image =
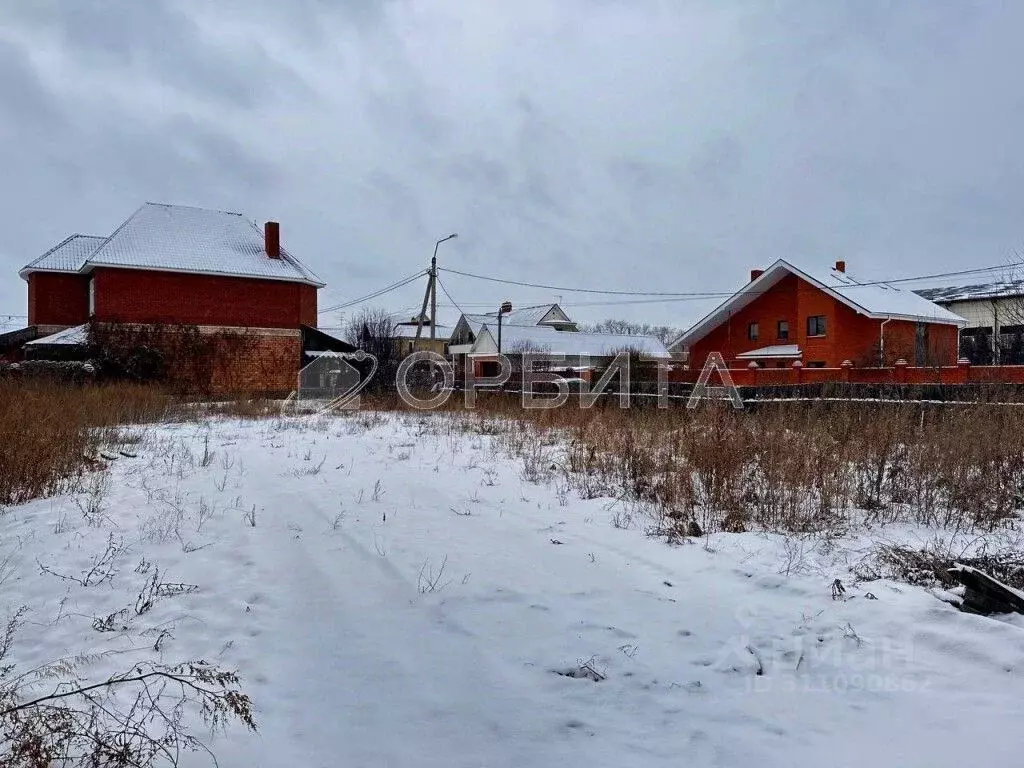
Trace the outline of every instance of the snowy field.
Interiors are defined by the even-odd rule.
[[[613,499],[581,500],[556,482],[541,486],[523,480],[523,462],[492,447],[490,436],[459,431],[444,415],[376,417],[364,414],[310,424],[226,421],[145,428],[133,451],[87,481],[88,491],[7,509],[0,518],[0,616],[31,607],[8,660],[26,668],[82,653],[100,654],[83,673],[96,681],[143,658],[173,662],[201,658],[239,671],[257,709],[258,734],[236,727],[207,741],[223,766],[417,766],[530,768],[534,766],[988,766],[1021,764],[1024,686],[1024,617],[996,619],[964,615],[925,589],[883,581],[856,583],[849,569],[881,538],[927,539],[929,532],[884,528],[841,541],[797,540],[759,534],[720,534],[674,547],[644,534],[642,519],[626,530],[611,523],[622,516]],[[160,598],[145,615],[122,614],[113,631],[97,631],[94,621],[131,607],[155,567],[165,581],[198,586],[195,591]],[[97,578],[83,579],[112,542],[117,554]],[[838,577],[846,587],[845,599],[833,599],[831,585]],[[201,754],[182,764],[209,764]]]

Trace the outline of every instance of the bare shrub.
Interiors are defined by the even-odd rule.
[[[183,751],[212,753],[188,728],[188,717],[198,715],[213,731],[221,730],[233,719],[256,731],[251,700],[238,690],[240,680],[236,674],[199,661],[170,666],[139,662],[129,670],[92,685],[73,677],[40,695],[34,695],[39,684],[61,673],[66,665],[55,665],[6,680],[0,677],[0,740],[5,746],[2,764],[14,768],[47,768],[52,765],[75,766],[176,766]]]
[[[425,561],[418,575],[417,582],[417,588],[420,594],[427,594],[441,591],[450,584],[450,581],[444,581],[444,577],[447,563],[447,555],[445,555],[439,567],[435,568],[429,560]]]

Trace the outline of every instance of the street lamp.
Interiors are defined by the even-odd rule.
[[[430,261],[430,281],[427,285],[427,292],[430,296],[430,339],[437,338],[437,247],[442,243],[459,237],[459,232],[453,232],[448,236],[434,243],[434,254]],[[423,300],[423,308],[420,312],[420,323],[416,330],[416,338],[420,339],[420,333],[423,329],[423,313],[427,311],[427,297],[424,293]]]
[[[440,244],[449,240],[454,239],[458,237],[458,233],[453,233],[435,242],[435,247],[432,262],[432,266],[436,266],[436,259],[438,247]]]
[[[497,349],[498,354],[501,355],[502,324],[502,319],[503,315],[511,312],[513,308],[511,302],[506,300],[501,305],[498,312],[498,326]]]

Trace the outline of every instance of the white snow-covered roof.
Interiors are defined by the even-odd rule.
[[[575,325],[558,304],[554,303],[517,308],[503,316],[502,325],[510,327],[516,326],[531,327],[549,325]],[[466,321],[474,335],[478,334],[483,326],[489,324],[495,325],[497,321],[497,312],[480,314],[476,313],[466,313],[461,316]]]
[[[96,266],[155,270],[291,281],[322,287],[324,282],[282,247],[280,259],[267,257],[263,231],[240,214],[185,206],[145,203],[108,238],[73,236],[21,270],[22,278],[31,272],[44,269],[69,272],[87,272]]]
[[[930,301],[941,304],[964,301],[1005,298],[1015,298],[1024,296],[1024,280],[1004,280],[980,284],[975,284],[963,286],[952,286],[915,290],[916,294]]]
[[[12,331],[21,330],[26,327],[25,318],[23,317],[0,315],[0,334],[7,333]]]
[[[833,269],[825,271],[812,271],[787,265],[810,282],[818,284],[855,309],[864,310],[866,314],[883,318],[891,317],[958,325],[967,324],[963,318],[909,290],[882,283],[860,283],[845,273]]]
[[[783,358],[798,358],[803,355],[798,345],[792,344],[790,345],[776,345],[768,346],[735,355],[739,359]]]
[[[794,275],[816,287],[859,313],[875,319],[900,319],[932,323],[965,326],[967,320],[909,290],[882,283],[860,283],[846,273],[835,270],[817,271],[799,268],[781,259],[775,262],[760,275],[722,303],[670,344],[670,348],[692,343],[704,336],[727,319],[729,315],[745,307],[788,275]]]
[[[43,346],[80,346],[88,343],[88,325],[82,325],[71,327],[50,335],[27,342],[26,346],[42,345]]]
[[[406,324],[404,323],[395,325],[395,338],[415,338],[418,325],[415,324]],[[435,337],[437,339],[445,340],[450,338],[452,329],[450,327],[439,324],[436,328]],[[430,339],[430,323],[423,325],[419,338]]]
[[[669,358],[670,354],[664,344],[657,337],[644,335],[618,335],[561,331],[545,326],[516,326],[506,327],[503,322],[501,332],[503,353],[512,353],[525,351],[546,353],[552,355],[610,357],[624,350],[632,350],[651,358]],[[492,320],[492,324],[483,326],[471,350],[470,355],[487,355],[497,353],[497,324]]]
[[[105,237],[74,234],[52,248],[37,259],[25,266],[22,271],[23,275],[30,271],[78,272],[85,264],[88,259],[106,239]]]

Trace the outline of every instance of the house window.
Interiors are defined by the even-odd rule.
[[[778,340],[789,340],[789,328],[788,321],[784,320],[779,320],[777,324],[777,336]]]
[[[758,340],[759,334],[759,325],[757,322],[753,322],[748,325],[748,340],[754,341]]]
[[[826,336],[826,319],[824,315],[817,315],[807,317],[807,335],[812,337],[815,336]]]

